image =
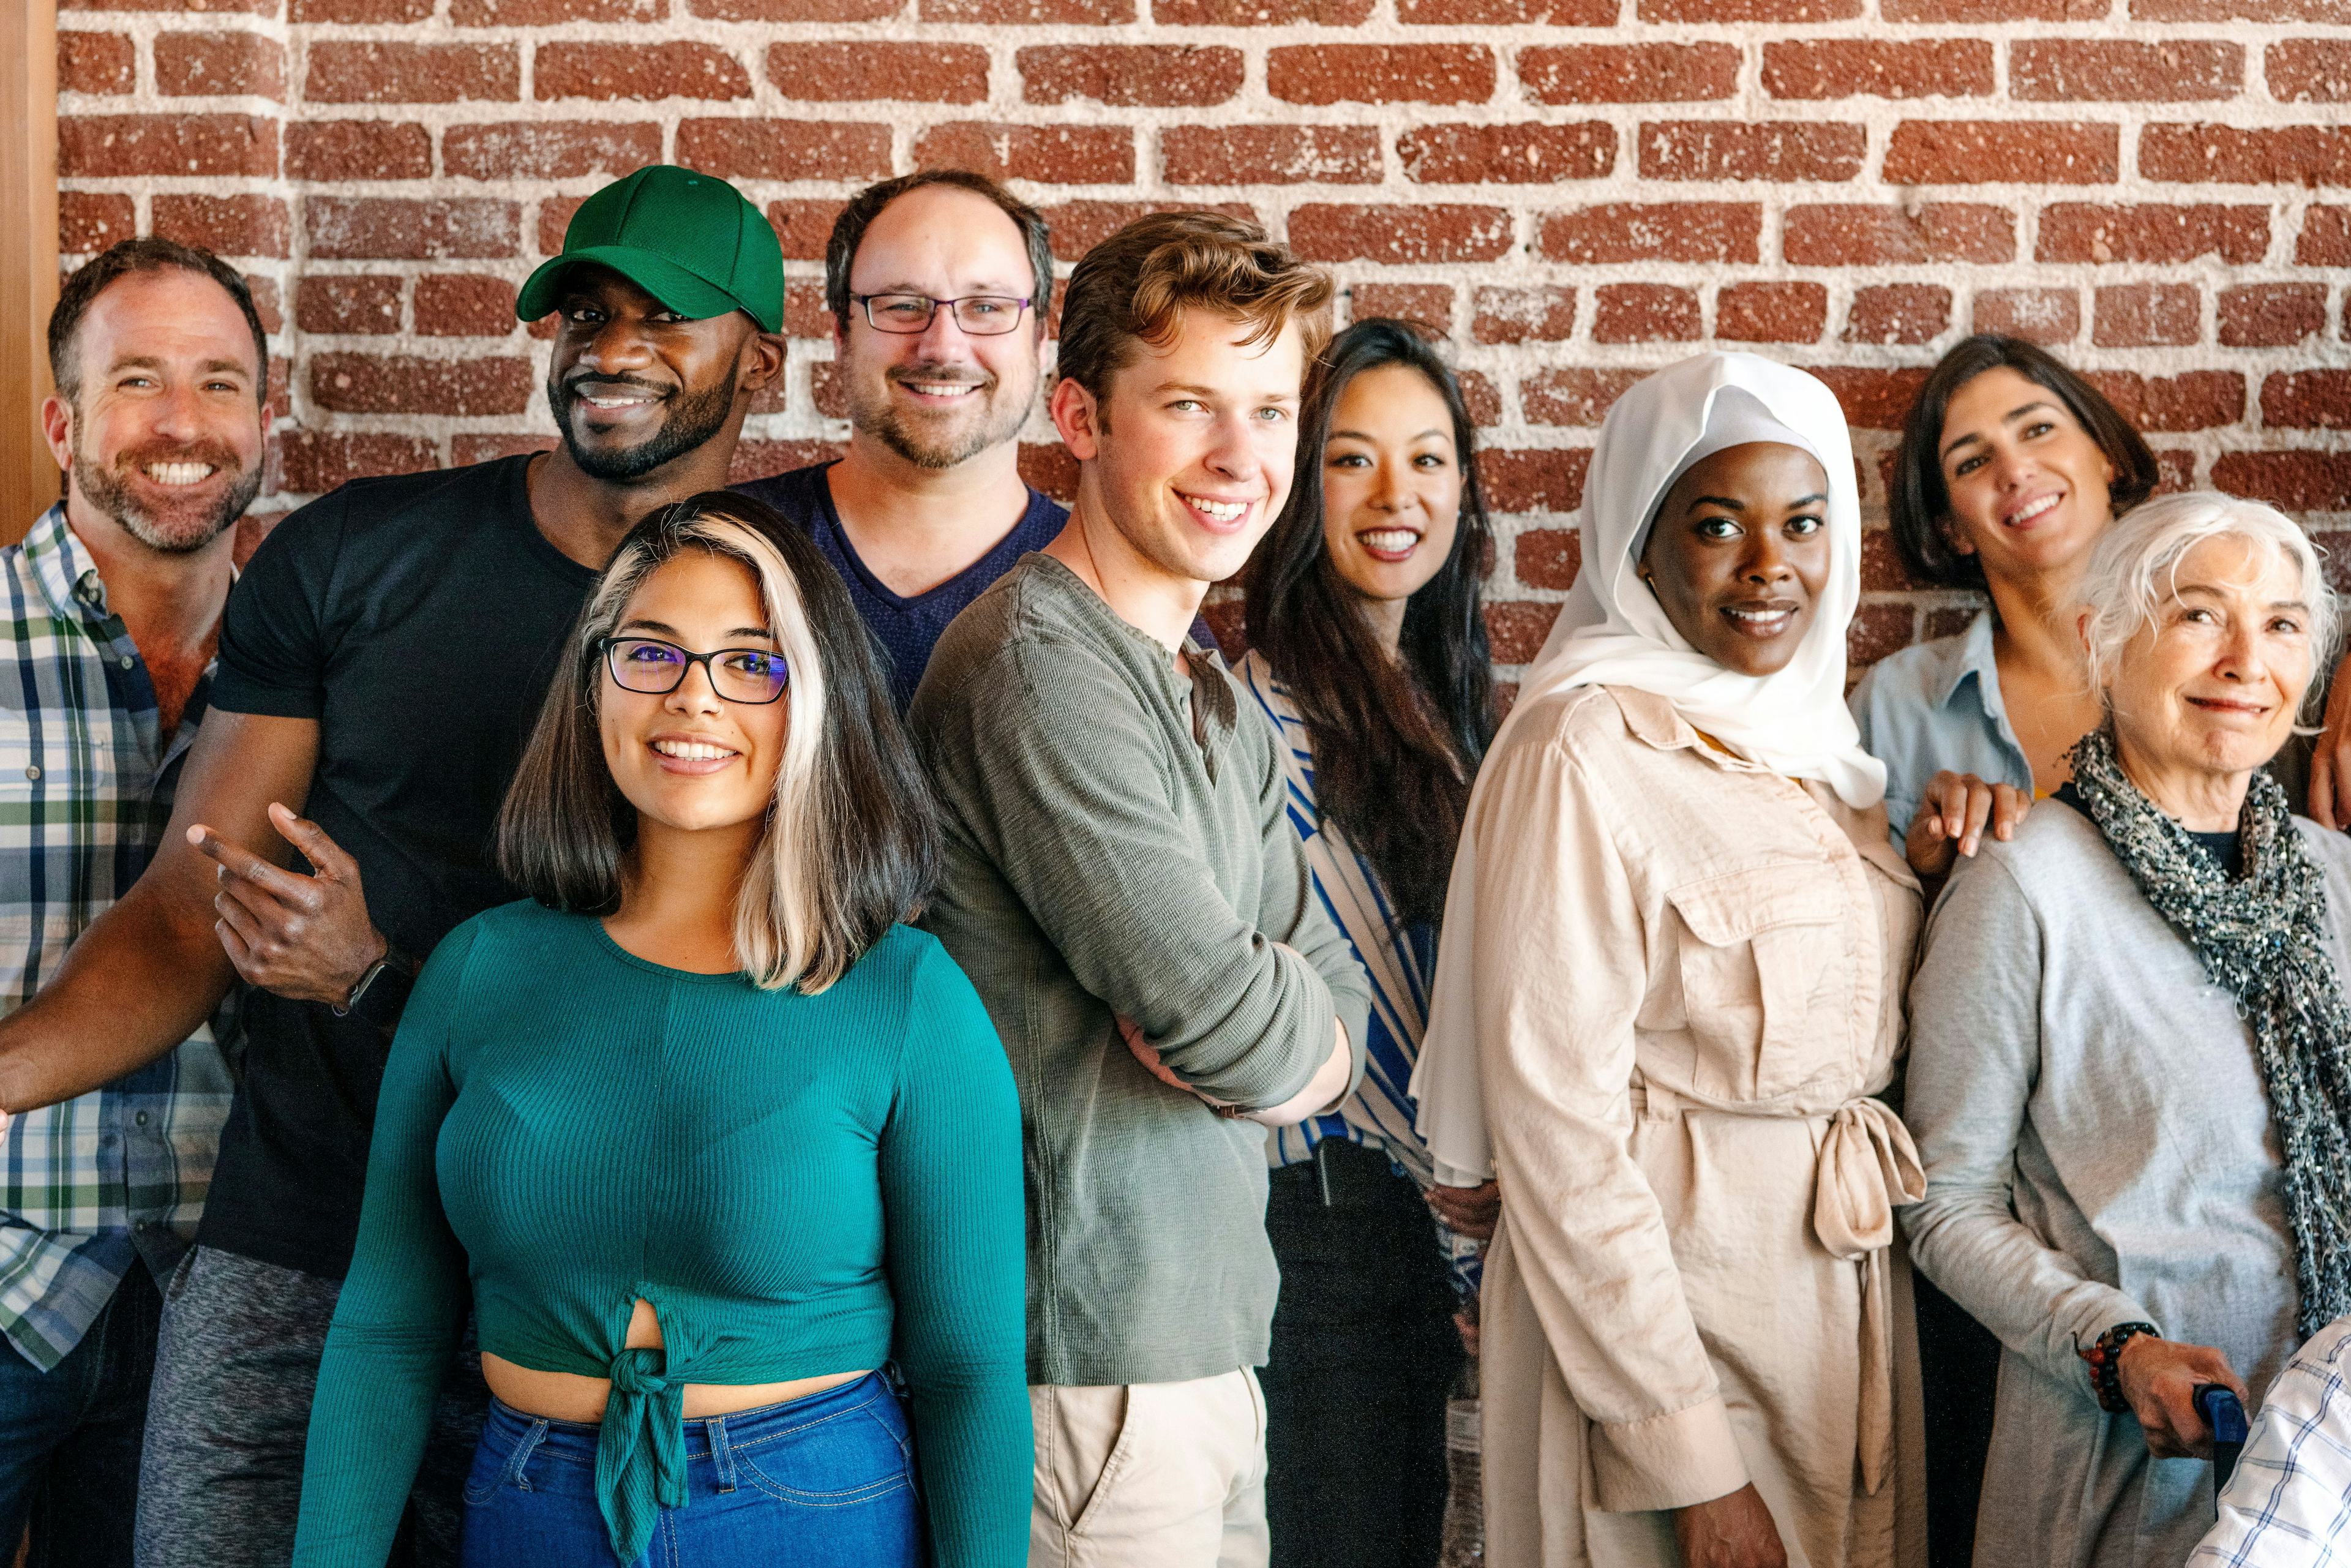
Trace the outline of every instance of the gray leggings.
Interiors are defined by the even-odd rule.
[[[137,1568],[285,1568],[292,1557],[310,1406],[340,1283],[212,1249],[197,1248],[183,1260],[165,1293],[140,1479],[136,1548]],[[470,1332],[453,1375],[445,1379],[403,1534],[409,1542],[392,1561],[437,1568],[456,1562],[462,1489],[488,1401]]]

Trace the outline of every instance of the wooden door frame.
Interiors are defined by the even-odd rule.
[[[40,431],[39,409],[49,391],[46,341],[47,319],[58,285],[57,138],[56,0],[0,0],[0,210],[21,214],[21,221],[0,226],[0,541],[18,539],[58,494],[58,472]],[[21,136],[6,132],[10,125],[24,128]]]

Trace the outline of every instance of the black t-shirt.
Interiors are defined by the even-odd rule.
[[[1060,532],[1069,516],[1065,508],[1032,487],[1026,510],[1009,533],[964,571],[920,594],[909,598],[893,592],[869,570],[849,538],[829,491],[829,462],[737,486],[733,488],[767,505],[808,533],[847,584],[853,604],[886,654],[893,705],[902,716],[909,706],[935,644],[953,619],[1025,554],[1041,549]]]
[[[560,654],[596,574],[559,553],[531,521],[525,455],[462,469],[352,482],[285,519],[257,551],[227,601],[211,706],[219,710],[318,720],[320,747],[306,814],[357,861],[371,919],[397,948],[422,958],[460,921],[517,896],[491,862],[491,829]],[[246,1068],[222,1143],[199,1238],[204,1244],[329,1279],[346,1273],[355,1240],[373,1113],[388,1047],[376,1006],[338,1019],[328,1007],[255,991],[246,1003]]]

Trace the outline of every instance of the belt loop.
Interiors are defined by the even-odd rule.
[[[538,1417],[517,1445],[505,1468],[504,1479],[519,1490],[529,1491],[533,1490],[524,1472],[526,1465],[548,1434],[549,1420]]]
[[[730,1493],[736,1490],[736,1478],[731,1448],[725,1416],[709,1418],[705,1423],[707,1440],[716,1467],[717,1481],[716,1490],[720,1493]]]

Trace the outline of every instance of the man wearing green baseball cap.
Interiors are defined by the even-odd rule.
[[[221,1143],[202,1228],[164,1306],[141,1469],[137,1531],[141,1562],[156,1568],[291,1560],[312,1385],[358,1229],[377,1084],[419,962],[457,923],[515,896],[487,853],[496,812],[570,628],[601,568],[625,532],[653,508],[725,486],[744,417],[783,370],[780,246],[761,213],[723,182],[684,169],[653,166],[597,193],[574,214],[562,252],[530,277],[517,307],[525,319],[559,312],[548,389],[560,444],[458,469],[356,480],[287,517],[256,553],[226,606],[208,713],[183,773],[171,827],[146,874],[78,940],[49,987],[0,1024],[0,1103],[10,1113],[67,1099],[162,1057],[243,977],[246,1069]],[[462,1354],[446,1383],[413,1501],[418,1563],[454,1563],[464,1481],[487,1397],[475,1363]]]

